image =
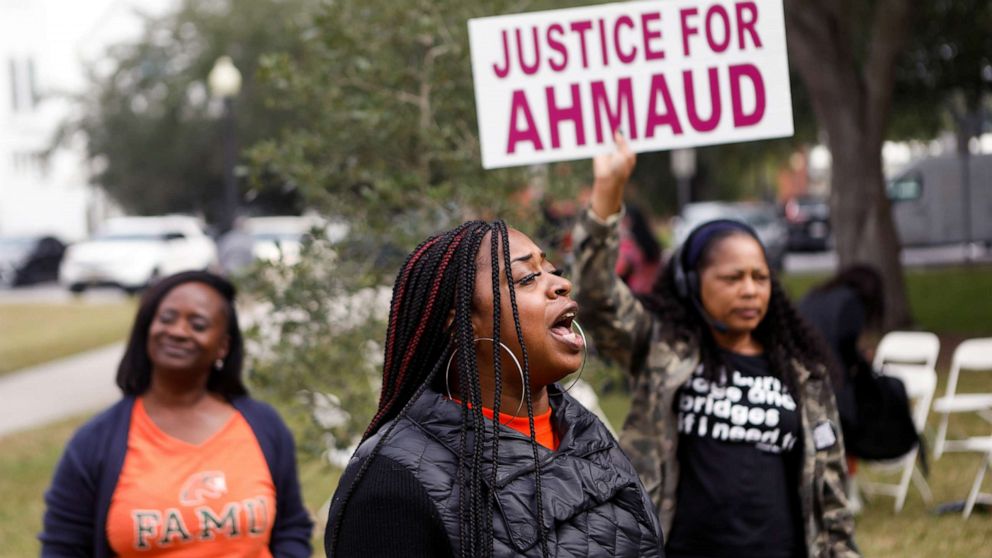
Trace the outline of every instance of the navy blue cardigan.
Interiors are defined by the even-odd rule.
[[[56,469],[51,486],[45,495],[46,508],[42,533],[38,536],[42,543],[41,557],[83,556],[88,557],[108,557],[113,555],[106,536],[105,524],[111,501],[124,461],[134,397],[128,396],[88,422],[77,431],[69,443]],[[297,473],[294,442],[291,433],[273,408],[266,404],[244,396],[235,398],[230,402],[244,417],[254,432],[268,465],[276,491],[276,513],[269,546],[274,557],[307,557],[311,555],[310,541],[313,524],[302,502]]]

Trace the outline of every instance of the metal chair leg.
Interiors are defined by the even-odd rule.
[[[992,452],[988,452],[985,456],[976,477],[971,491],[965,504],[963,512],[963,516],[966,520],[970,515],[978,498],[986,470],[992,466]]]

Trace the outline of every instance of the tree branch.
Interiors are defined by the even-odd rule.
[[[338,80],[340,84],[356,88],[368,93],[380,93],[388,95],[401,102],[419,107],[421,103],[420,97],[402,90],[394,90],[354,77],[343,77]]]

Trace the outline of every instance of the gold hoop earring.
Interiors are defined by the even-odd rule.
[[[583,359],[578,374],[568,387],[563,389],[565,393],[569,392],[581,378],[586,362],[588,354],[588,346],[586,337],[583,330],[577,321],[573,319],[571,323],[578,331],[578,333],[583,340]]]
[[[525,392],[523,388],[525,380],[522,367],[514,353],[503,342],[498,343],[511,357],[518,370],[521,380],[522,391],[518,406],[512,416],[517,416],[522,408]],[[451,393],[449,381],[449,374],[451,365],[454,357],[458,349],[455,348],[448,360],[445,371],[445,386],[448,399],[454,399]],[[480,341],[488,341],[493,342],[494,340],[488,337],[479,337],[472,340],[475,344]],[[508,423],[500,423],[504,425]]]

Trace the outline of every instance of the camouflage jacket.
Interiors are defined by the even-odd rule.
[[[664,532],[669,532],[674,518],[679,472],[676,450],[678,441],[677,422],[673,404],[678,388],[689,378],[700,362],[699,349],[684,343],[670,344],[662,340],[658,317],[644,308],[614,272],[619,240],[618,219],[612,216],[605,224],[586,211],[580,216],[573,231],[575,296],[580,305],[579,318],[593,340],[598,351],[623,366],[632,377],[633,387],[631,411],[626,420],[620,438],[621,446],[636,468],[655,505]],[[799,488],[805,535],[809,558],[860,557],[853,538],[854,520],[848,509],[845,492],[846,466],[835,400],[827,378],[813,375],[797,362],[795,367],[800,393],[804,456]],[[815,427],[832,428],[835,442],[817,451],[813,433]]]

